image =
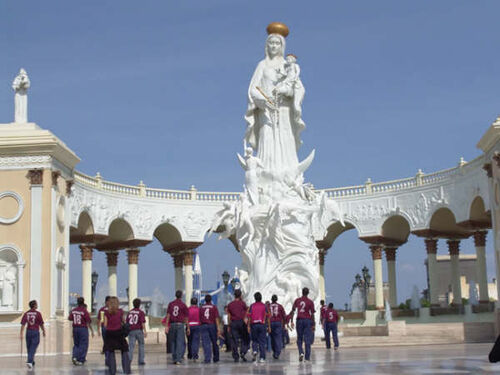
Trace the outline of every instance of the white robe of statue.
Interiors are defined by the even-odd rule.
[[[15,90],[15,123],[24,123],[28,122],[27,109],[27,91],[30,86],[30,81],[28,76],[25,70],[21,68],[19,73],[14,80],[11,87]]]

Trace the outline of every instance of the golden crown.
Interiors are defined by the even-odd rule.
[[[268,34],[278,34],[284,36],[282,37],[286,37],[289,33],[289,28],[284,24],[280,22],[273,22],[268,25],[266,29]]]

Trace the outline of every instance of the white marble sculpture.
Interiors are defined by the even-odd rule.
[[[275,293],[286,309],[290,309],[294,299],[298,297],[303,287],[309,287],[312,299],[319,298],[319,284],[318,252],[313,236],[313,230],[317,225],[341,216],[337,205],[313,191],[312,185],[304,183],[303,172],[309,167],[314,157],[314,151],[302,162],[298,161],[297,151],[301,144],[300,133],[305,127],[301,106],[305,91],[299,76],[300,72],[295,56],[284,58],[285,40],[288,30],[284,24],[271,24],[268,28],[269,35],[266,42],[265,59],[259,62],[251,80],[248,92],[248,107],[245,117],[247,124],[245,139],[245,157],[237,156],[245,174],[245,191],[237,203],[227,206],[217,214],[212,229],[223,225],[225,229],[222,237],[235,236],[242,258],[239,276],[243,292],[250,298],[255,292],[260,291],[266,301]]]
[[[0,269],[0,287],[1,303],[0,310],[14,310],[16,286],[17,282],[17,269],[13,266],[7,266]]]
[[[15,91],[15,116],[14,123],[28,123],[27,108],[27,102],[28,100],[27,95],[27,91],[30,86],[30,81],[26,71],[22,68],[21,68],[18,75],[15,78],[12,84],[12,87]]]

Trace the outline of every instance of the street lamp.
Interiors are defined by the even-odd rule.
[[[98,274],[96,271],[93,271],[91,277],[92,288],[91,301],[91,312],[94,312],[95,310],[95,302],[96,288],[98,280],[99,275]]]
[[[363,279],[364,283],[364,293],[365,305],[365,309],[367,309],[368,305],[368,295],[371,281],[371,277],[369,273],[369,269],[365,265],[362,269]]]

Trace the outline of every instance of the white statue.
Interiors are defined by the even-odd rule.
[[[245,184],[246,190],[249,199],[252,204],[257,204],[259,199],[258,186],[258,169],[263,167],[263,165],[259,158],[253,156],[253,149],[250,147],[246,147],[245,151],[245,155],[244,159],[240,154],[237,154],[240,164],[245,171]]]
[[[30,86],[30,81],[26,71],[22,67],[14,80],[11,87],[15,90],[15,118],[14,122],[19,123],[28,123],[27,108],[27,91]]]
[[[3,275],[2,290],[2,300],[1,302],[2,308],[13,309],[14,307],[14,298],[15,288],[17,281],[17,272],[15,266],[9,266],[5,271]]]

